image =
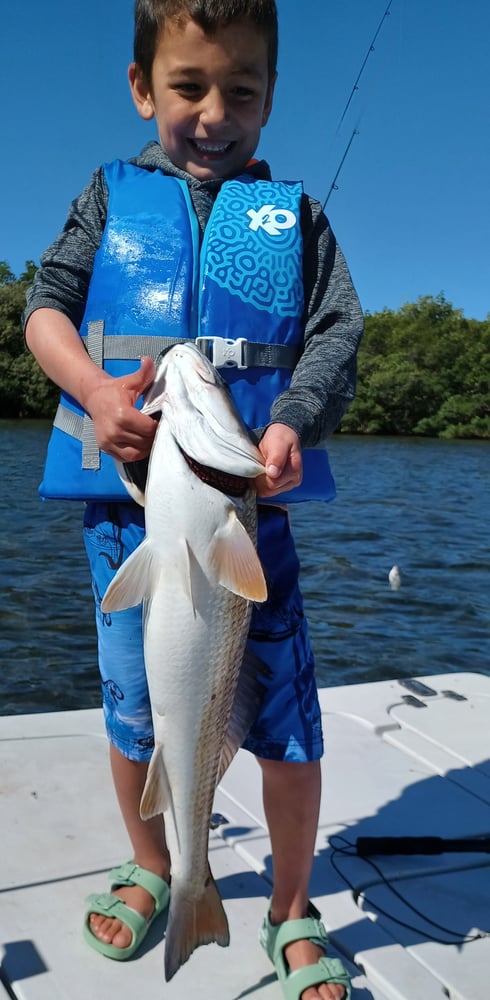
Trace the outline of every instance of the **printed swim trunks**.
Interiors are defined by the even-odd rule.
[[[259,505],[257,546],[267,582],[268,598],[266,602],[253,608],[248,643],[248,647],[264,666],[260,672],[261,702],[256,719],[243,745],[255,755],[269,759],[303,762],[319,759],[323,752],[321,717],[314,674],[314,663],[298,580],[299,564],[286,511],[275,506]],[[110,742],[125,756],[133,760],[150,760],[153,748],[153,729],[144,662],[141,606],[116,613],[102,613],[100,604],[107,587],[122,563],[144,538],[144,511],[135,504],[90,503],[86,508],[84,523],[84,539],[91,570],[96,609],[99,667],[101,676],[105,722]]]

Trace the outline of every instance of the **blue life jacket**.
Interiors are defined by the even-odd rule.
[[[91,359],[115,378],[135,371],[143,354],[156,358],[163,349],[182,339],[195,340],[229,384],[238,410],[250,429],[268,425],[272,401],[287,387],[303,346],[302,318],[303,314],[302,237],[300,224],[301,184],[256,180],[248,174],[222,184],[206,227],[202,248],[199,252],[199,226],[186,183],[159,171],[150,171],[122,161],[116,161],[103,167],[109,194],[107,221],[100,246],[96,254],[80,333]],[[50,438],[40,496],[71,499],[129,501],[112,458],[98,449],[90,417],[74,398],[63,391]],[[304,449],[302,486],[274,498],[275,503],[333,499],[336,493],[325,449]]]

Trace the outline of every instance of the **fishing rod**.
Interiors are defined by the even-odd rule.
[[[358,129],[354,128],[344,153],[332,182],[328,193],[322,206],[324,211],[331,194],[334,190],[338,190],[337,179],[341,171],[355,136],[359,134]]]
[[[379,23],[362,64],[357,77],[355,81],[348,99],[343,111],[337,128],[337,133],[341,127],[355,92],[358,90],[358,85],[372,51],[375,51],[375,43],[382,28],[384,21],[390,14],[390,10],[393,0],[389,0],[388,5]]]
[[[385,20],[390,14],[390,10],[393,0],[390,0],[379,23],[367,51],[340,118],[336,131],[336,135],[338,134],[349,108],[355,93],[359,88],[359,83],[371,54],[375,49],[375,44]],[[357,126],[353,131],[331,185],[322,207],[324,210],[333,191],[338,189],[336,182],[347,156],[355,136],[359,134]]]

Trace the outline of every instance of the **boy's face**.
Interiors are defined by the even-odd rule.
[[[130,65],[129,76],[133,98],[139,114],[146,119],[156,118],[160,142],[174,164],[200,180],[229,177],[238,174],[253,155],[258,144],[261,129],[266,123],[270,114],[275,80],[269,81],[267,41],[250,22],[240,21],[219,29],[208,35],[191,19],[182,25],[167,21],[158,41],[152,71],[151,85],[146,82],[136,64]]]

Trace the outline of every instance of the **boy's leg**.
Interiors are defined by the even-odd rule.
[[[309,887],[318,822],[321,787],[320,761],[308,763],[293,763],[258,758],[263,774],[263,791],[264,807],[271,840],[273,860],[274,886],[271,901],[271,919],[273,924],[304,917],[308,908],[309,898]]]
[[[262,768],[264,805],[272,847],[274,881],[271,905],[271,920],[273,924],[306,917],[309,903],[309,887],[318,823],[321,788],[320,758],[323,751],[321,715],[314,675],[314,664],[299,586],[299,564],[287,516],[280,509],[259,507],[258,549],[268,584],[268,601],[253,610],[248,644],[263,664],[264,699],[261,708],[244,746],[256,756]],[[308,939],[289,944],[285,949],[285,958],[292,971],[316,964],[325,953]],[[342,1000],[346,990],[342,984],[322,982],[322,970],[319,969],[320,983],[303,991],[301,1000]]]
[[[296,763],[257,758],[262,769],[264,806],[271,841],[274,879],[270,910],[271,924],[279,924],[286,920],[299,919],[306,916],[309,902],[309,882],[312,868],[319,813],[321,786],[320,762]],[[308,940],[293,942],[285,948],[285,958],[292,971],[316,963],[324,952]],[[301,1000],[341,1000],[345,993],[344,986],[324,983],[308,988],[303,992]]]
[[[153,745],[153,731],[144,664],[141,608],[132,608],[116,614],[104,614],[101,609],[101,599],[118,568],[144,537],[143,513],[131,504],[89,504],[86,509],[84,523],[84,539],[91,570],[96,609],[99,661],[102,684],[104,715],[109,739],[112,774],[119,805],[132,847],[134,862],[169,882],[169,858],[165,840],[162,816],[143,822],[140,817],[140,802]],[[132,936],[131,929],[120,920],[93,913],[89,917],[91,933],[103,941],[121,948],[129,946]],[[140,885],[120,886],[114,893],[148,920],[154,911],[154,898]]]
[[[168,882],[170,873],[170,860],[165,840],[163,819],[159,816],[145,822],[140,818],[139,807],[148,767],[147,762],[128,760],[111,744],[110,749],[111,765],[115,789],[123,819],[133,848],[133,860],[143,868],[154,873]],[[128,947],[131,941],[131,929],[118,919],[110,919],[98,914],[90,914],[90,926],[93,934],[103,941],[121,948]],[[152,916],[154,905],[153,897],[141,886],[122,886],[112,892],[147,919]]]

